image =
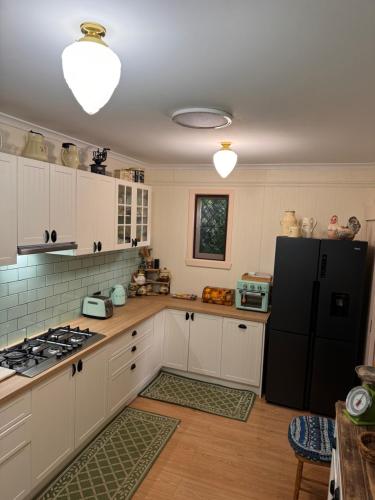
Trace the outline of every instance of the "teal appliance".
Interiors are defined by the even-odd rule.
[[[235,294],[236,308],[239,309],[263,312],[267,312],[269,304],[270,284],[269,282],[254,281],[248,280],[238,280]]]

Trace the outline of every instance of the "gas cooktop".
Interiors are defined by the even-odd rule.
[[[78,327],[74,328],[67,326],[48,330],[48,331],[34,338],[29,339],[25,338],[23,342],[14,346],[0,351],[0,367],[12,369],[22,376],[32,377],[50,368],[65,358],[74,354],[81,349],[99,341],[104,335],[95,332],[91,332],[87,329],[82,330]]]

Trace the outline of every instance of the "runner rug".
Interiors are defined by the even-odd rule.
[[[140,394],[140,396],[147,398],[174,404],[242,421],[246,421],[254,403],[256,396],[254,392],[247,390],[232,388],[211,383],[197,380],[163,371],[161,371],[157,376]]]

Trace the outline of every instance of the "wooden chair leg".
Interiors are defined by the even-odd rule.
[[[296,476],[295,483],[295,487],[293,500],[298,500],[301,483],[302,478],[303,468],[304,463],[297,457],[298,462]]]

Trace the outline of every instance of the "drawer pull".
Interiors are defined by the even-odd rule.
[[[243,329],[247,329],[247,326],[244,324],[240,324],[239,323],[238,328]]]
[[[132,332],[132,336],[135,337],[137,334],[137,330],[135,330]]]
[[[135,352],[137,349],[136,345],[135,347],[134,345],[131,350],[131,352]]]
[[[131,370],[134,370],[136,368],[136,364],[134,362],[131,366]]]

